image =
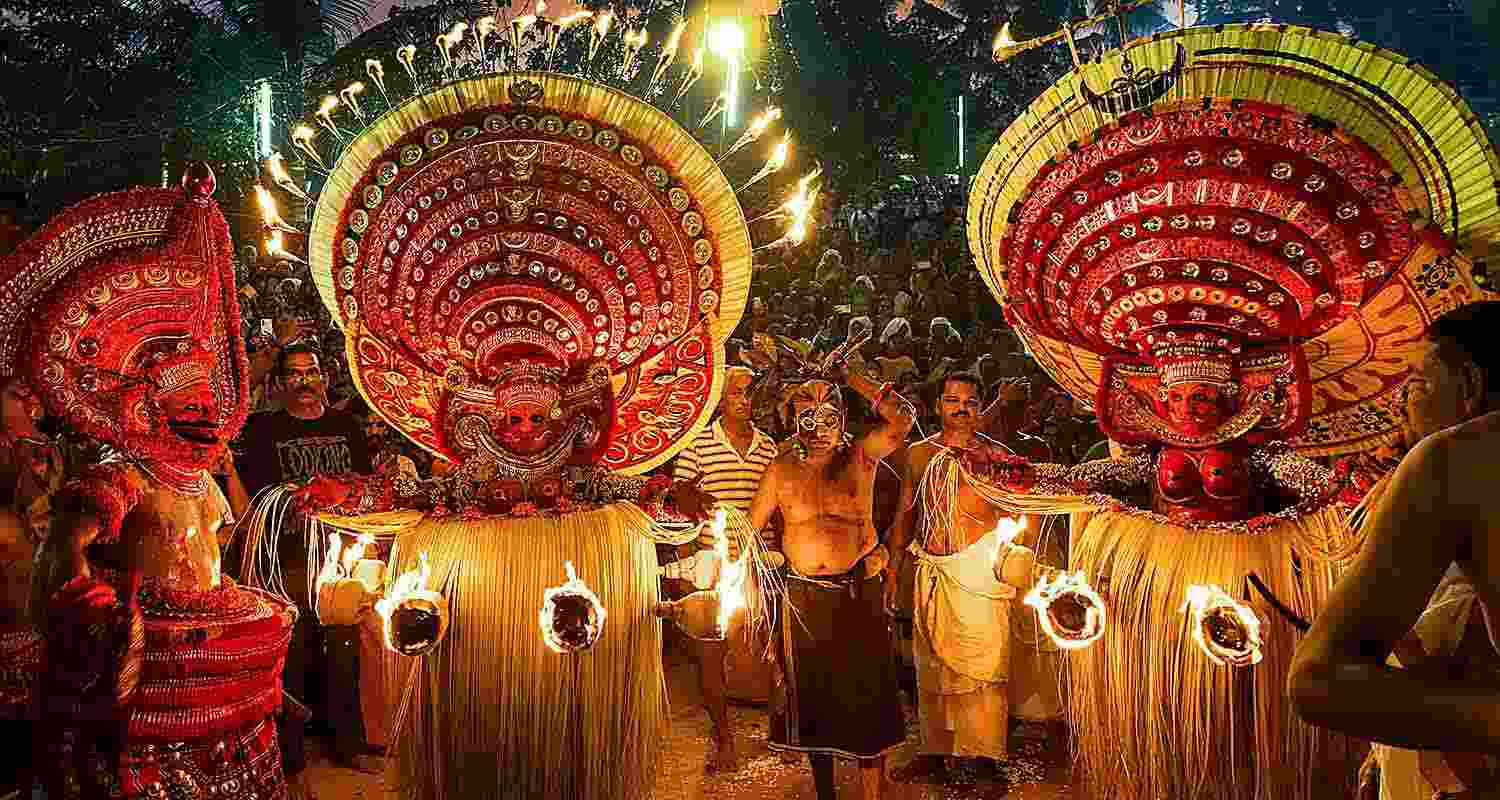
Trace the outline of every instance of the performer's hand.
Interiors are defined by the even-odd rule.
[[[306,485],[293,493],[293,506],[299,513],[308,514],[341,506],[347,501],[354,489],[353,485],[348,481],[322,476],[316,476]]]
[[[900,610],[899,575],[899,565],[893,563],[889,569],[883,589],[885,611],[892,616],[897,616]]]
[[[716,502],[715,498],[699,488],[700,477],[690,482],[686,481],[679,481],[673,484],[671,492],[676,509],[681,513],[692,519],[702,519],[708,516],[710,511]]]
[[[997,480],[1004,489],[1014,492],[1023,492],[1028,491],[1035,485],[1036,479],[1034,466],[1024,459],[1002,455],[992,463]]]

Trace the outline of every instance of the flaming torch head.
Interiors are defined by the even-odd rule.
[[[1026,596],[1024,602],[1037,611],[1040,625],[1051,640],[1061,649],[1081,649],[1091,644],[1103,635],[1106,621],[1103,599],[1088,583],[1082,571],[1071,573],[1060,572],[1052,579],[1040,580]]]
[[[1017,54],[1021,50],[1017,47],[1018,43],[1011,37],[1010,22],[1006,21],[998,32],[992,45],[992,59],[997,63],[1005,61]]]
[[[1216,585],[1195,585],[1188,586],[1185,603],[1182,610],[1190,615],[1193,638],[1214,664],[1222,666],[1247,667],[1258,663],[1263,659],[1261,625],[1257,613],[1248,606],[1235,600]]]
[[[790,154],[790,145],[789,138],[790,134],[787,134],[778,144],[772,155],[768,160],[766,166],[772,171],[776,171],[784,167]]]
[[[280,219],[273,197],[267,189],[258,184],[254,187],[256,193],[258,205],[261,211],[264,227],[269,228],[275,228]],[[273,175],[276,167],[272,167]]]
[[[367,74],[375,81],[379,83],[383,81],[383,65],[378,59],[366,59],[365,64]]]
[[[570,561],[564,565],[570,579],[562,586],[546,589],[539,619],[543,640],[548,648],[559,654],[575,653],[591,648],[600,638],[608,614],[597,596],[578,578]]]
[[[419,566],[397,577],[386,596],[376,603],[376,611],[382,617],[387,647],[403,656],[417,656],[428,652],[442,640],[448,627],[448,614],[447,601],[440,593],[427,589],[427,582],[430,576],[430,566],[425,552],[419,554]]]

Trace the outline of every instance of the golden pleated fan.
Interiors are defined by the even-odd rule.
[[[1333,34],[1289,26],[1258,24],[1176,30],[1130,43],[1119,54],[1070,73],[1035,101],[1003,134],[980,169],[969,205],[969,243],[985,279],[1037,361],[1075,397],[1093,399],[1106,356],[1144,353],[1186,330],[1218,332],[1248,359],[1290,343],[1303,349],[1312,386],[1307,426],[1289,442],[1310,455],[1363,450],[1391,439],[1398,429],[1397,392],[1418,353],[1420,335],[1433,317],[1481,297],[1468,260],[1489,256],[1500,236],[1499,161],[1473,112],[1445,83],[1406,57]]]
[[[600,465],[624,473],[641,473],[665,462],[701,430],[718,402],[723,372],[723,343],[741,319],[750,281],[751,243],[733,188],[707,152],[684,130],[651,105],[598,83],[551,73],[506,73],[446,84],[396,107],[359,134],[341,156],[318,200],[309,246],[311,270],[330,312],[346,333],[348,358],[357,385],[373,409],[420,446],[456,462],[472,454],[456,424],[465,411],[494,413],[493,382],[516,347],[547,352],[566,365],[598,359],[609,365],[616,412]]]

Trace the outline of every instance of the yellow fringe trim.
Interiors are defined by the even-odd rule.
[[[556,517],[495,520],[424,521],[400,535],[390,575],[414,568],[420,553],[428,553],[436,588],[448,598],[452,624],[445,640],[419,660],[387,654],[388,685],[403,686],[400,717],[394,724],[395,795],[412,800],[501,797],[522,800],[638,800],[649,793],[667,713],[659,624],[652,611],[658,599],[656,548],[642,530],[643,513],[624,504]],[[545,589],[565,583],[564,561],[572,561],[579,577],[597,594],[609,614],[600,640],[590,651],[564,657],[544,646],[537,620]]]

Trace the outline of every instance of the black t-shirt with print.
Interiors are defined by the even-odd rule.
[[[316,420],[307,420],[295,417],[283,410],[255,414],[250,417],[241,435],[242,455],[236,466],[248,492],[252,496],[267,486],[293,481],[304,481],[316,475],[337,475],[349,473],[370,474],[373,470],[364,431],[359,421],[351,415],[330,410]]]
[[[240,455],[235,466],[252,500],[261,489],[290,481],[305,481],[315,475],[336,475],[350,473],[371,474],[373,470],[363,427],[353,415],[331,410],[316,420],[306,420],[295,417],[282,410],[255,413],[249,419],[239,438]],[[291,524],[289,517],[274,529],[281,533],[277,548],[285,588],[300,606],[307,602],[311,571],[307,562],[307,546],[301,525]],[[238,566],[239,558],[236,554],[230,563]]]

